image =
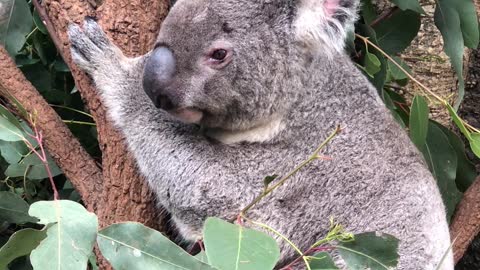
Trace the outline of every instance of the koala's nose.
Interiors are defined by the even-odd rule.
[[[143,76],[143,84],[144,90],[156,107],[166,110],[171,110],[175,108],[174,101],[174,93],[169,92],[168,87],[172,82],[176,68],[175,58],[172,51],[166,47],[157,47],[152,53],[145,64]]]

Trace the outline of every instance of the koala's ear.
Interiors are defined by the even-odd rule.
[[[296,17],[294,21],[294,29],[297,40],[311,50],[326,50],[330,53],[343,51],[347,34],[349,30],[353,28],[354,23],[357,18],[357,11],[360,0],[299,0],[298,2]]]

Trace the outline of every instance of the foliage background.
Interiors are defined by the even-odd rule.
[[[463,143],[458,135],[438,123],[428,120],[428,109],[423,98],[417,96],[412,106],[395,90],[407,84],[408,77],[378,51],[358,39],[349,41],[349,51],[353,58],[371,79],[386,103],[401,124],[410,131],[413,140],[424,154],[438,182],[451,217],[464,191],[472,184],[477,174],[473,165],[466,156]],[[23,73],[54,108],[92,156],[101,162],[101,153],[99,149],[95,125],[83,104],[82,99],[75,87],[71,72],[57,51],[44,26],[31,3],[24,0],[2,1],[3,10],[10,10],[8,22],[0,24],[0,39]],[[27,206],[39,201],[51,200],[53,195],[44,165],[21,141],[0,140],[0,179],[0,191],[3,191],[0,210],[0,234],[0,246],[15,232],[24,228],[41,228],[38,224],[21,219],[22,215],[13,216],[1,213],[14,210],[20,213],[26,213]],[[417,1],[391,1],[398,6],[392,15],[371,26],[379,16],[369,1],[364,1],[362,9],[363,21],[357,25],[357,32],[379,46],[387,53],[395,58],[408,71],[408,67],[399,57],[418,33],[423,12]],[[445,37],[446,51],[451,58],[459,79],[459,96],[455,104],[460,105],[463,93],[463,54],[464,46],[475,48],[478,44],[478,22],[472,1],[446,1],[438,1],[439,10],[436,14],[437,24]],[[53,161],[49,158],[49,165],[54,175],[54,181],[60,192],[60,198],[81,202],[80,197]],[[11,269],[29,269],[28,256],[15,260]],[[24,120],[19,122],[27,132],[33,132]],[[5,109],[11,109],[3,99]],[[19,198],[25,201],[27,205],[19,203]],[[435,153],[427,149],[435,149]]]

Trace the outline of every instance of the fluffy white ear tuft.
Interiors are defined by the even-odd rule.
[[[336,52],[342,52],[345,45],[345,41],[348,31],[352,28],[357,18],[357,9],[359,4],[359,0],[300,0],[294,25],[295,32],[297,40],[313,51],[325,51],[330,55]]]

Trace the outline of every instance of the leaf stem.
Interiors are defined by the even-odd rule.
[[[442,103],[446,103],[448,101],[446,101],[442,98],[436,94],[411,75],[399,64],[390,56],[382,50],[382,49],[372,42],[366,37],[362,36],[358,34],[355,34],[355,36],[363,41],[370,46],[374,48],[382,54],[395,65],[407,76],[413,81],[417,84],[423,89]]]
[[[293,170],[280,180],[274,185],[268,188],[267,188],[250,203],[240,211],[240,216],[245,217],[248,211],[263,199],[275,190],[285,184],[287,180],[288,180],[299,171],[304,167],[313,161],[319,158],[319,152],[335,137],[340,133],[342,129],[338,125],[330,136],[318,147],[308,159],[304,161]]]
[[[440,102],[443,106],[447,108],[449,105],[448,101],[439,96],[415,78],[410,74],[399,64],[390,56],[379,47],[368,39],[367,37],[362,36],[358,34],[355,34],[356,37],[362,40],[365,44],[370,46],[374,48],[378,51],[383,55],[403,72],[404,72],[406,76],[418,85],[431,96],[432,96]],[[464,125],[473,131],[480,134],[480,130],[472,126],[462,119],[460,119]]]
[[[66,124],[76,124],[83,125],[92,126],[96,126],[96,124],[94,123],[81,121],[69,120],[61,120]]]

